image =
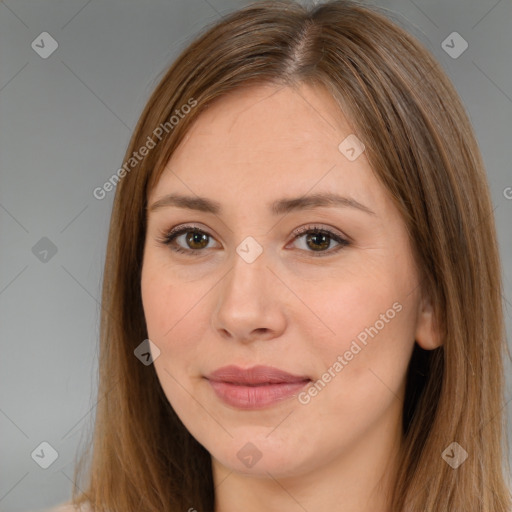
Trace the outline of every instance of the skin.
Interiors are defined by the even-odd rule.
[[[389,512],[388,498],[401,439],[401,420],[406,371],[415,340],[426,350],[440,345],[433,328],[431,304],[423,295],[404,223],[385,190],[375,178],[364,152],[352,162],[337,147],[353,130],[325,89],[303,85],[296,89],[268,85],[235,91],[211,105],[202,113],[172,157],[148,199],[149,206],[171,192],[204,197],[219,202],[223,212],[216,214],[169,206],[149,211],[141,285],[148,336],[161,352],[153,364],[167,398],[191,434],[211,453],[216,497],[216,512],[334,510],[349,512]],[[318,380],[365,328],[372,326],[397,302],[402,309],[305,405],[295,396],[260,410],[242,410],[220,401],[204,376],[222,366],[234,364],[244,368],[262,364]],[[329,191],[353,198],[373,211],[374,215],[351,207],[323,207],[274,215],[267,206],[271,201]],[[206,246],[188,244],[184,233],[173,244],[202,254],[197,256],[177,253],[160,240],[172,227],[190,223],[207,233]],[[321,252],[318,241],[306,243],[307,235],[295,236],[294,229],[313,224],[351,239],[350,245],[340,248],[334,239]],[[264,251],[250,264],[235,250],[247,236],[252,236]],[[249,468],[236,455],[250,441],[262,457]]]

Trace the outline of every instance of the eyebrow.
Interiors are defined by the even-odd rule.
[[[377,215],[371,209],[352,198],[342,196],[332,193],[318,193],[296,198],[284,198],[270,203],[269,208],[274,215],[282,214],[300,210],[308,210],[320,207],[348,207],[357,209],[372,215]],[[207,198],[196,196],[187,196],[179,194],[169,194],[155,202],[148,208],[150,212],[166,207],[172,206],[187,209],[210,213],[217,215],[222,213],[222,208],[219,202]]]

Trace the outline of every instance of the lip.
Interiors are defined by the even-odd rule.
[[[234,407],[242,409],[258,409],[274,405],[295,395],[312,380],[306,376],[294,375],[276,368],[267,366],[256,366],[245,369],[232,365],[217,369],[206,377],[217,396],[224,402]]]

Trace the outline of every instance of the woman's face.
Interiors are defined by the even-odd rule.
[[[387,457],[391,444],[399,441],[405,377],[415,338],[424,341],[426,330],[418,279],[404,223],[370,168],[365,154],[351,137],[352,129],[325,90],[303,85],[298,89],[258,86],[232,93],[204,110],[170,161],[148,200],[148,224],[142,275],[142,297],[149,338],[159,349],[154,366],[166,397],[188,430],[212,455],[215,467],[263,476],[292,476],[327,468],[358,453],[360,461]],[[346,198],[334,201],[320,199],[328,194]],[[166,244],[165,237],[172,230],[180,232]],[[169,199],[169,195],[188,199]]]

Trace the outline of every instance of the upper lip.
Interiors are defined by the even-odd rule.
[[[233,365],[229,365],[218,369],[209,374],[207,378],[213,381],[244,385],[256,385],[282,383],[293,383],[311,380],[309,377],[305,376],[294,375],[282,370],[273,367],[265,366],[256,366],[244,369]]]

